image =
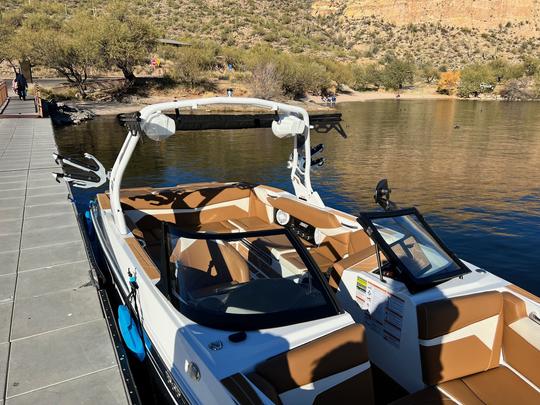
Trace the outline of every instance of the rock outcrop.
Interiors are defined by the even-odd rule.
[[[52,101],[47,101],[45,107],[46,112],[51,119],[54,125],[59,126],[72,125],[76,125],[82,122],[93,119],[95,115],[92,111],[72,106],[69,106],[63,103],[59,103]]]
[[[467,28],[477,28],[482,30],[493,29],[501,25],[511,24],[519,27],[520,34],[526,36],[536,36],[540,31],[540,0],[534,0],[334,0],[319,0],[312,3],[313,14],[326,15],[338,12],[351,19],[358,19],[364,17],[377,16],[388,22],[398,25],[425,23],[441,24],[451,26]]]

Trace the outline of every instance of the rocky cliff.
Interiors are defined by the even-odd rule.
[[[530,36],[537,36],[540,31],[540,0],[320,0],[312,2],[312,10],[315,15],[326,15],[338,13],[349,19],[357,19],[374,16],[379,17],[390,23],[401,25],[427,23],[484,30],[494,29],[502,25],[511,25],[517,28],[521,35]]]

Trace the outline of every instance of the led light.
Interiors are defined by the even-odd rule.
[[[277,223],[283,226],[287,224],[290,220],[290,215],[287,213],[281,210],[278,210],[276,213],[276,219]]]
[[[314,241],[316,245],[320,245],[323,241],[325,237],[325,236],[317,227],[314,232]]]

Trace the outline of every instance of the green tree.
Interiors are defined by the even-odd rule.
[[[428,62],[429,63],[425,63],[420,66],[420,72],[421,76],[425,81],[428,85],[432,83],[440,77],[440,74],[439,69],[435,68],[433,64]]]
[[[202,48],[193,46],[175,50],[174,55],[173,70],[172,74],[173,78],[179,82],[187,85],[192,88],[207,81],[207,76],[206,72],[212,68],[215,64],[215,55],[213,50],[209,48]]]
[[[136,78],[134,72],[135,67],[150,59],[150,54],[156,47],[158,35],[157,29],[148,20],[141,16],[134,13],[128,4],[117,1],[114,1],[107,7],[95,22],[95,28],[99,33],[99,43],[103,66],[106,68],[116,67],[121,70],[123,75],[129,82],[133,82]]]
[[[405,84],[411,84],[414,82],[415,66],[410,60],[402,59],[392,56],[386,58],[385,56],[383,69],[381,73],[382,83],[386,89],[397,90],[402,89]]]
[[[354,80],[354,89],[359,91],[372,89],[373,88],[378,89],[381,85],[381,70],[380,65],[375,63],[364,65],[357,65],[352,68]]]
[[[524,73],[524,69],[523,65],[517,64],[513,64],[504,59],[500,58],[496,58],[488,64],[494,75],[498,83],[505,80],[514,79],[520,78]]]
[[[497,81],[496,76],[490,67],[484,64],[471,64],[462,69],[461,74],[461,78],[457,92],[460,97],[478,96],[478,94],[485,93],[493,91]]]
[[[51,32],[55,32],[59,30],[62,25],[66,15],[60,11],[65,9],[59,3],[51,2],[40,2],[36,3],[26,3],[15,9],[0,14],[0,61],[4,60],[8,62],[15,71],[17,66],[25,62],[32,66],[40,63],[41,56],[36,46],[42,39],[42,33],[46,31]]]
[[[35,50],[39,55],[39,62],[54,69],[77,87],[80,94],[84,99],[87,95],[86,83],[89,73],[89,69],[96,66],[98,62],[99,52],[97,39],[95,31],[93,30],[94,22],[91,16],[86,13],[80,13],[65,21],[58,31],[47,29],[43,29],[35,32]]]

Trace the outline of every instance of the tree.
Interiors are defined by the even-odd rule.
[[[353,72],[354,82],[353,87],[357,90],[368,90],[372,88],[378,89],[381,84],[381,69],[379,65],[375,63],[365,65],[357,65],[353,67]]]
[[[211,52],[207,48],[191,47],[187,47],[175,51],[173,70],[172,74],[174,79],[193,88],[197,85],[202,83],[207,80],[205,72],[215,64],[215,58]]]
[[[96,28],[99,33],[99,43],[102,59],[102,63],[106,69],[114,66],[121,70],[124,76],[129,82],[133,82],[136,78],[134,72],[135,67],[142,64],[149,59],[151,52],[155,49],[157,41],[158,35],[157,31],[153,25],[142,17],[133,13],[128,5],[118,1],[114,1],[109,5],[99,17],[96,22]]]
[[[281,81],[284,93],[295,98],[303,98],[308,92],[316,94],[321,94],[327,90],[331,83],[330,75],[323,65],[309,58],[297,55],[293,56],[286,54],[281,54],[277,66]]]
[[[75,84],[80,94],[84,99],[87,95],[86,82],[88,78],[89,69],[97,65],[99,52],[97,39],[94,29],[94,22],[91,16],[86,13],[80,13],[65,22],[57,32],[46,28],[33,34],[40,38],[35,40],[35,49],[39,54],[41,63],[56,70],[59,74],[63,75],[69,82]]]
[[[461,79],[458,88],[458,95],[461,97],[470,97],[471,95],[476,96],[481,93],[491,92],[494,88],[496,84],[496,76],[490,68],[489,66],[482,64],[472,64],[465,67],[461,72]]]
[[[497,83],[499,83],[504,80],[520,78],[524,73],[524,66],[517,64],[513,64],[502,58],[498,58],[491,61],[488,65],[492,71],[495,76]]]
[[[406,83],[412,84],[414,81],[415,65],[410,61],[392,56],[386,59],[382,72],[382,84],[386,89],[401,90]]]
[[[441,94],[445,94],[450,95],[455,94],[458,84],[460,80],[460,71],[447,71],[445,72],[441,72],[438,82],[437,88],[437,92]]]
[[[439,78],[440,73],[438,69],[436,68],[435,68],[433,64],[428,62],[421,65],[420,70],[420,74],[427,84],[431,84],[434,81]]]
[[[0,17],[0,63],[3,59],[8,62],[15,72],[17,65],[26,64],[30,66],[34,65],[39,62],[40,54],[36,49],[35,44],[42,39],[40,33],[46,30],[58,30],[63,22],[63,18],[59,13],[58,3],[52,3],[46,4],[38,3],[35,5],[26,4],[21,7],[1,14]]]

